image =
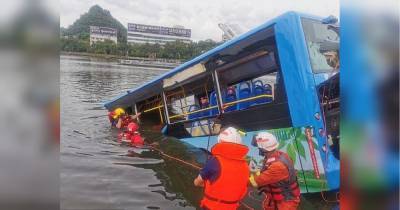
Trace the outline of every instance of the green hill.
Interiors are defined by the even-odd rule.
[[[97,26],[115,28],[118,30],[118,42],[126,43],[126,36],[127,31],[125,27],[117,20],[113,17],[109,11],[104,9],[97,5],[90,7],[88,12],[82,15],[70,26],[64,31],[64,35],[77,36],[81,39],[89,39],[89,26]]]

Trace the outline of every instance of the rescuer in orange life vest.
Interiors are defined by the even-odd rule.
[[[232,127],[228,127],[221,132],[218,137],[218,143],[213,146],[211,150],[212,155],[200,172],[198,176],[194,181],[194,186],[204,186],[204,195],[200,205],[203,210],[234,210],[238,208],[240,200],[246,195],[249,176],[250,175],[249,168],[245,159],[247,153],[249,149],[244,145],[242,143],[240,135],[236,129]]]
[[[115,126],[115,127],[120,129],[125,128],[127,127],[129,123],[134,122],[134,120],[138,118],[141,114],[141,113],[131,116],[125,112],[125,110],[121,108],[116,108],[115,110],[108,113],[108,117],[111,124],[111,126]]]
[[[129,143],[132,146],[143,146],[144,144],[144,140],[143,138],[138,131],[139,127],[136,123],[132,122],[127,126],[127,130],[125,132],[121,132],[118,136],[118,140],[121,142]]]
[[[265,193],[266,196],[263,205],[264,210],[296,210],[300,202],[300,191],[297,179],[297,177],[293,162],[287,154],[281,151],[277,150],[279,144],[276,138],[273,134],[266,132],[261,132],[253,137],[252,145],[258,147],[261,155],[265,156],[262,171],[254,175],[253,173],[250,177],[250,182],[253,186],[258,188]]]

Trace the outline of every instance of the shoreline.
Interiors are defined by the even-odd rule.
[[[94,53],[78,52],[60,51],[60,56],[64,55],[71,56],[92,57],[90,58],[100,58],[105,59],[111,61],[118,61],[118,59],[122,59],[126,58],[126,57],[115,55],[97,54]]]
[[[60,57],[63,56],[73,56],[89,58],[90,60],[95,59],[97,59],[102,60],[108,62],[112,62],[118,65],[134,66],[143,67],[149,67],[163,69],[167,70],[172,69],[181,64],[181,62],[177,60],[159,59],[154,59],[142,57],[131,57],[115,55],[97,54],[91,53],[77,52],[73,52],[61,51],[60,53]]]
[[[60,55],[80,56],[89,57],[99,58],[110,59],[118,59],[137,60],[153,61],[157,61],[161,60],[170,63],[174,63],[178,62],[183,63],[183,61],[178,59],[171,59],[157,58],[139,57],[123,56],[117,55],[99,54],[83,52],[76,52],[64,51],[60,51]]]

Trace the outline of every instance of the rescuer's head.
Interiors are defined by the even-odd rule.
[[[227,127],[227,128],[222,130],[218,136],[218,143],[225,142],[235,143],[238,144],[242,144],[241,136],[240,135],[237,129],[233,127]]]
[[[139,127],[136,123],[132,122],[128,124],[127,128],[129,132],[133,132],[132,133],[137,131]]]
[[[274,135],[268,132],[261,132],[253,136],[252,143],[252,145],[258,147],[261,155],[265,156],[265,155],[274,151],[279,147],[279,143]]]
[[[119,117],[120,117],[125,114],[125,110],[122,108],[118,108],[114,110],[115,115],[113,116],[114,118],[115,119]]]

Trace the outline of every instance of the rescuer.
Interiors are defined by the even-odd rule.
[[[249,150],[247,146],[243,145],[240,135],[236,129],[232,127],[228,127],[221,132],[218,137],[218,142],[212,147],[211,152],[212,155],[200,172],[196,179],[194,181],[194,185],[204,187],[204,195],[200,205],[203,210],[234,210],[238,208],[240,200],[247,194],[247,186],[250,173],[249,168],[245,159],[246,155]]]
[[[276,138],[273,134],[266,132],[261,132],[253,137],[252,145],[258,147],[261,155],[265,156],[263,163],[263,168],[258,176],[253,174],[250,177],[250,182],[254,187],[258,187],[266,196],[263,203],[264,210],[296,210],[300,202],[300,191],[293,162],[287,154],[281,151],[277,150],[279,144]]]
[[[129,123],[127,127],[127,131],[123,132],[121,132],[118,136],[118,140],[122,142],[125,142],[130,143],[131,146],[143,146],[144,144],[144,140],[138,131],[139,127],[136,123],[132,122],[130,123]]]
[[[108,113],[108,117],[111,124],[111,126],[115,126],[117,128],[122,129],[127,127],[129,123],[133,122],[142,114],[140,113],[132,116],[128,114],[127,114],[123,108],[116,108],[115,110]]]

